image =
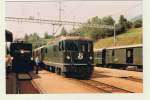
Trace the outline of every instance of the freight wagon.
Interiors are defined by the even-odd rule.
[[[143,67],[143,56],[142,52],[143,54],[142,45],[140,44],[136,45],[132,45],[124,46],[119,46],[110,48],[100,49],[98,51],[98,49],[94,51],[95,57],[95,64],[98,66],[113,67],[117,68],[121,68],[125,69],[129,66],[135,66],[139,69],[142,69]]]

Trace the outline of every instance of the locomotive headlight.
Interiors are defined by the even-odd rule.
[[[79,53],[78,58],[80,60],[84,59],[83,58],[83,53]]]
[[[70,56],[66,56],[67,59],[70,60]]]
[[[33,60],[33,57],[31,57],[31,60]]]
[[[24,52],[22,49],[21,51],[22,55]]]
[[[91,60],[94,58],[91,56],[88,58]]]

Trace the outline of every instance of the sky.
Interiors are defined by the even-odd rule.
[[[117,22],[121,14],[125,16],[128,19],[130,19],[142,14],[142,1],[138,0],[140,1],[127,1],[120,0],[112,1],[114,0],[110,0],[106,1],[62,1],[61,4],[61,9],[62,7],[61,14],[62,12],[61,20],[68,21],[81,22],[85,22],[90,18],[97,16],[101,18],[105,16],[112,16],[115,20]],[[35,18],[45,19],[54,20],[59,20],[59,3],[57,2],[29,2],[20,3],[16,2],[5,2],[5,16],[8,17],[18,17],[29,18],[29,16],[33,16]],[[35,32],[39,34],[42,38],[44,36],[43,32],[49,32],[47,33],[52,34],[53,32],[53,26],[49,24],[38,24],[28,23],[8,22],[7,20],[6,24],[6,28],[14,33],[14,38],[23,38],[25,34],[25,33],[30,34]],[[65,25],[64,27],[66,28],[68,32],[74,27],[72,26],[67,26]],[[62,27],[57,31],[58,26],[55,26],[54,30],[58,32],[56,33],[59,34],[61,30]],[[21,0],[17,0],[20,1],[22,1]],[[10,0],[12,1],[14,0]],[[27,0],[29,1],[31,0]]]

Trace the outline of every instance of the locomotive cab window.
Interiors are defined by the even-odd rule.
[[[59,44],[59,51],[61,51],[62,50],[61,45],[62,45],[60,41]]]
[[[78,45],[78,41],[72,40],[66,40],[65,43],[65,50],[68,51],[79,51]]]
[[[92,47],[93,49],[92,45],[91,41],[88,45],[88,52],[92,51]]]
[[[81,42],[81,51],[86,52],[84,51],[88,52],[86,51],[90,52],[92,50],[92,46],[90,42],[84,41],[85,42]]]
[[[59,51],[63,51],[64,49],[63,41],[59,42]]]

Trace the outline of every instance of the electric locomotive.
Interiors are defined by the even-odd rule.
[[[46,45],[39,49],[40,48],[35,49],[33,53],[36,54],[35,52],[40,51],[40,53],[37,53],[42,55],[41,58],[42,58],[41,61],[45,63],[47,66],[45,67],[49,70],[58,74],[60,74],[66,77],[76,77],[80,78],[89,79],[91,76],[93,72],[94,68],[94,57],[93,46],[93,42],[91,39],[77,36],[67,36],[59,38],[58,38]]]
[[[32,44],[28,43],[24,43],[20,41],[16,41],[16,42],[11,43],[10,48],[10,54],[12,58],[12,71],[18,73],[26,73],[32,71],[33,69],[34,64],[32,60]]]

